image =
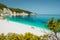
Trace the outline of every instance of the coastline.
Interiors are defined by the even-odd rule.
[[[10,21],[7,21],[6,19],[4,20],[0,20],[0,33],[2,33],[7,34],[11,32],[12,33],[25,34],[23,33],[30,32],[34,34],[39,36],[45,34],[44,31],[49,32],[49,31],[44,29],[35,27],[28,25],[23,24]]]

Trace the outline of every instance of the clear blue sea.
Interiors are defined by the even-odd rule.
[[[12,21],[19,23],[20,23],[33,26],[40,28],[46,29],[50,29],[46,26],[46,23],[53,17],[54,17],[56,21],[59,17],[60,19],[60,15],[50,15],[42,14],[38,14],[34,16],[29,15],[31,16],[21,17],[16,16],[14,17],[8,17],[10,16],[6,17],[7,20]]]

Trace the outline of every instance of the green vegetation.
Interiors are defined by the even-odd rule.
[[[6,36],[2,33],[1,35],[0,33],[0,40],[6,40]]]
[[[0,4],[0,9],[7,8],[7,6],[1,3]]]
[[[9,8],[13,13],[14,11],[20,13],[24,12],[30,14],[31,12],[24,10],[17,8]]]
[[[55,22],[54,18],[50,18],[52,19],[47,23],[47,25],[50,29],[51,31],[55,32],[55,33],[60,31],[60,17],[57,22],[56,20]]]
[[[14,11],[19,13],[24,12],[29,14],[32,13],[32,12],[21,9],[17,8],[10,8],[5,5],[1,3],[0,4],[0,9],[7,8],[8,8],[13,12]]]
[[[50,18],[52,19],[47,23],[47,25],[52,32],[54,32],[56,39],[59,40],[57,36],[57,33],[60,32],[60,18],[56,21],[55,22],[54,18]]]
[[[4,33],[0,34],[0,40],[44,40],[42,39],[48,36],[47,34],[46,34],[42,36],[38,36],[33,34],[29,32],[26,32],[24,35],[20,34],[13,33],[9,33],[6,35],[2,34]]]

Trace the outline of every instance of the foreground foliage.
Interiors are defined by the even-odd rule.
[[[53,33],[54,31],[54,34],[55,40],[60,40],[58,37],[58,33],[60,33],[60,17],[57,21],[53,19],[55,18],[54,17],[52,18],[51,19],[47,24],[47,26]]]
[[[6,35],[2,34],[4,33],[0,34],[0,40],[56,40],[53,38],[54,37],[48,34],[46,34],[38,36],[29,32],[24,33],[26,34],[21,34],[13,33],[9,33]]]
[[[26,33],[22,35],[22,34],[13,33],[9,33],[6,35],[2,34],[4,33],[0,34],[0,40],[45,40],[42,38],[45,38],[49,36],[47,34],[40,36],[35,35],[29,32],[26,32]]]

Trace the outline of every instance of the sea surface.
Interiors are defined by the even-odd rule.
[[[60,15],[53,15],[49,14],[51,15],[45,14],[38,14],[36,15],[32,16],[34,15],[32,15],[24,17],[15,16],[11,17],[7,16],[9,17],[6,17],[7,20],[12,21],[19,23],[25,24],[28,25],[32,25],[30,26],[41,28],[49,30],[49,29],[46,25],[47,21],[48,22],[53,16],[57,22],[58,17],[59,19],[60,17]]]

